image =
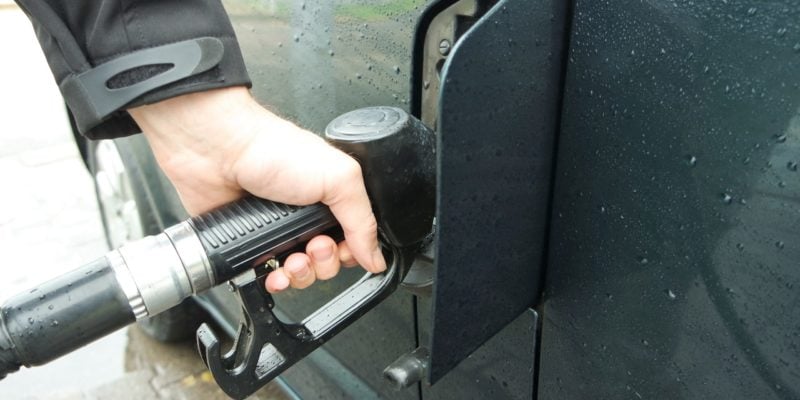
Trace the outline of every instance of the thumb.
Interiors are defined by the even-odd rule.
[[[327,205],[342,227],[347,245],[356,261],[369,272],[378,273],[386,270],[386,263],[379,245],[377,237],[377,221],[371,209],[370,202],[363,181],[359,164],[349,157],[345,156],[347,160],[340,178],[334,180],[333,185],[327,189],[323,203]]]

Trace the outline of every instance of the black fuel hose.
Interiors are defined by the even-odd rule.
[[[128,301],[120,287],[107,257],[102,257],[77,269],[46,282],[34,289],[16,295],[6,301],[2,308],[0,323],[0,379],[17,370],[22,366],[35,366],[44,364],[133,322],[135,318]]]

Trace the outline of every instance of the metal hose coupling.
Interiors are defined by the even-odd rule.
[[[190,296],[211,288],[215,282],[214,275],[205,252],[197,235],[188,222],[182,222],[166,229],[163,233],[153,236],[149,236],[127,244],[107,255],[118,282],[124,293],[137,320],[158,314],[177,305]]]

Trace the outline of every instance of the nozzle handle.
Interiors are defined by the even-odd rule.
[[[305,244],[316,235],[325,234],[338,241],[343,239],[342,231],[329,209],[320,203],[302,207],[285,205],[252,196],[248,196],[192,219],[190,223],[200,239],[214,273],[216,283],[221,283],[231,279],[252,268],[260,268],[268,261],[274,259],[280,263],[290,254],[297,251],[304,251]]]

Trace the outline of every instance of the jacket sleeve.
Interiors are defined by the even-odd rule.
[[[140,130],[125,109],[154,102],[187,93],[232,86],[251,86],[232,26],[220,0],[16,0],[31,20],[50,67],[79,130],[86,136],[93,139],[118,137],[136,133]]]

